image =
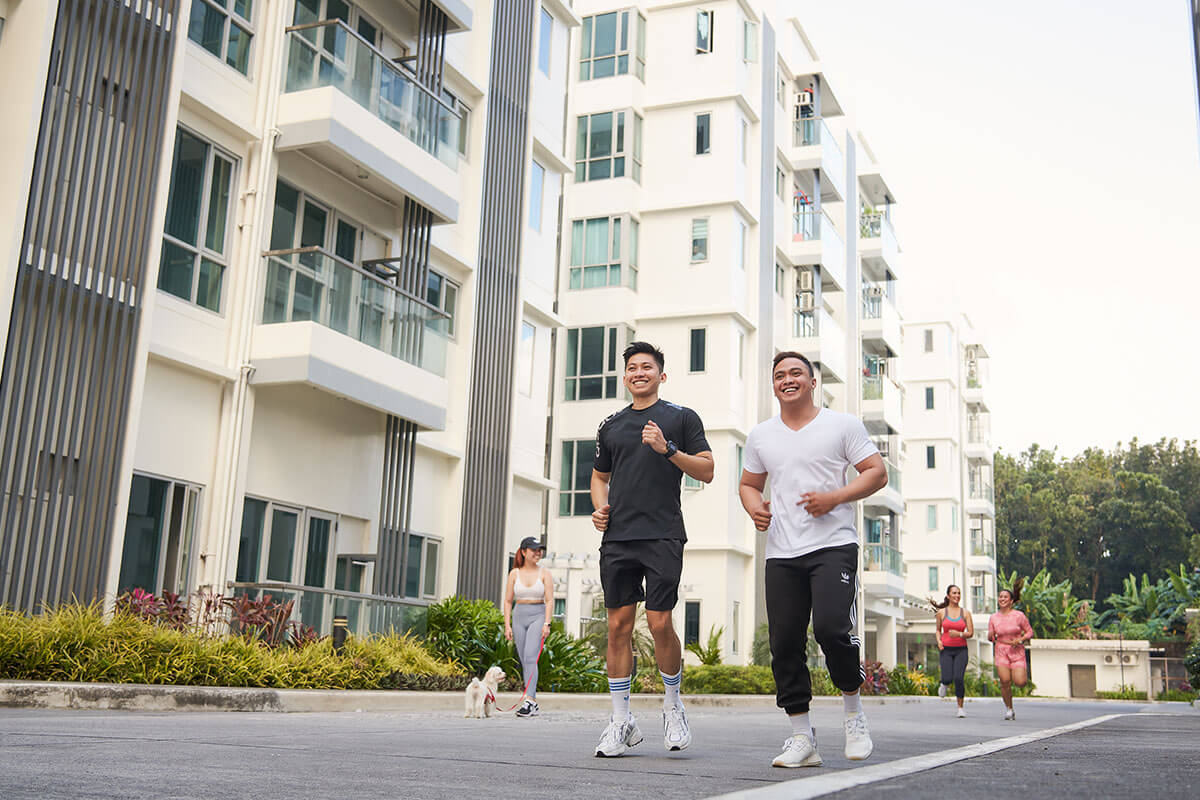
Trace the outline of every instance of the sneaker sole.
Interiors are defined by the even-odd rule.
[[[644,741],[644,737],[639,733],[638,738],[634,741],[626,744],[621,751],[610,754],[605,753],[598,748],[595,752],[595,756],[599,758],[612,758],[619,757],[633,747]]]
[[[847,753],[845,755],[846,759],[852,761],[861,761],[865,760],[870,757],[873,752],[873,742],[871,747],[864,755],[853,756]]]
[[[797,764],[783,763],[777,759],[771,763],[773,767],[784,768],[795,768],[818,767],[823,766],[823,760],[817,755],[815,762],[811,756],[803,762]]]
[[[691,744],[691,738],[690,737],[684,742],[680,744],[672,744],[664,742],[666,749],[671,752],[678,751],[685,749]]]

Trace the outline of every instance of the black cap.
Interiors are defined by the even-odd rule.
[[[546,549],[539,539],[532,536],[530,536],[523,539],[520,545],[520,549],[531,549],[544,551]]]

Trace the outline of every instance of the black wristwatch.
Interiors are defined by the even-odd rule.
[[[668,440],[666,443],[666,450],[663,456],[668,459],[672,458],[679,450],[676,444],[672,441]]]

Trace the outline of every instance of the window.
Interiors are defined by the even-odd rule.
[[[736,333],[736,362],[737,376],[740,378],[744,377],[744,362],[745,334],[739,329]]]
[[[579,79],[583,81],[618,75],[628,74],[631,54],[633,58],[635,76],[644,80],[645,58],[645,18],[639,13],[632,9],[582,18],[580,74]],[[633,37],[633,52],[630,47],[630,23],[636,28]]]
[[[708,257],[708,218],[692,219],[692,245],[691,260],[693,263],[706,261]]]
[[[937,519],[937,504],[929,504],[927,507],[927,531],[936,531],[938,526]]]
[[[543,7],[541,13],[539,36],[538,69],[548,77],[550,76],[551,46],[553,31],[553,16]]]
[[[684,628],[684,645],[699,642],[700,634],[700,601],[685,601]]]
[[[706,54],[713,52],[713,32],[715,11],[697,11],[697,18],[696,41],[696,53]]]
[[[930,386],[924,388],[925,410],[933,410],[935,406],[934,401],[934,387]]]
[[[935,445],[928,445],[926,448],[926,462],[928,470],[936,468],[936,464]]]
[[[235,162],[212,145],[183,129],[177,131],[158,282],[158,289],[220,314],[223,277],[228,261],[228,223]]]
[[[694,373],[699,372],[704,372],[706,367],[706,328],[695,328],[690,330],[690,350],[689,371]]]
[[[427,277],[426,301],[447,314],[449,318],[431,321],[429,325],[439,330],[445,335],[451,337],[455,337],[455,326],[457,295],[460,285],[433,270],[429,270]]]
[[[618,326],[600,327],[568,328],[566,338],[566,382],[565,401],[616,398],[621,374],[620,354],[626,343],[619,334]],[[623,339],[628,339],[628,331]]]
[[[685,474],[683,480],[683,488],[686,490],[697,491],[703,489],[705,484],[697,479],[694,478],[689,475]]]
[[[930,566],[928,569],[928,585],[929,591],[936,591],[940,588],[939,572],[939,568],[936,566]]]
[[[140,588],[153,594],[169,591],[183,595],[190,593],[197,552],[193,552],[200,507],[200,487],[134,473],[132,480],[118,587],[118,593]]]
[[[541,232],[542,226],[545,168],[534,159],[531,167],[529,212],[530,216],[529,224],[536,231]]]
[[[329,513],[285,505],[264,499],[245,497],[235,579],[239,583],[258,583],[267,582],[297,584],[327,589],[337,572],[334,538],[336,531],[336,517]],[[284,592],[280,600],[297,599],[302,622],[320,629],[323,606],[321,595],[308,592],[296,599]]]
[[[533,372],[536,329],[533,324],[523,321],[521,326],[520,339],[518,345],[518,363],[517,378],[519,391],[526,396],[532,396]]]
[[[783,167],[777,164],[776,175],[776,193],[781,202],[787,203],[787,194],[787,174]]]
[[[786,271],[784,267],[777,263],[775,269],[775,290],[777,295],[781,298],[785,296],[786,288]]]
[[[574,220],[572,224],[569,278],[568,288],[573,290],[625,285],[636,291],[637,285],[638,222],[628,217],[601,217],[587,220]],[[623,250],[622,233],[627,225],[629,229],[628,251]],[[624,282],[622,280],[622,252],[626,252],[628,267]]]
[[[758,23],[744,19],[743,24],[743,60],[748,63],[758,62]]]
[[[467,145],[469,137],[471,109],[465,105],[460,100],[457,104],[461,119],[458,131],[457,149],[460,156],[464,158],[467,156]]]
[[[553,606],[553,617],[560,620],[565,620],[566,604],[566,598],[555,598]]]
[[[738,653],[740,633],[740,603],[733,600],[732,607],[731,644],[730,648],[733,655]]]
[[[626,126],[628,117],[633,117],[631,177],[640,183],[642,118],[638,115],[627,111],[615,111],[577,117],[576,182],[582,182],[622,177],[626,175],[627,138]]]
[[[749,161],[749,137],[748,122],[744,119],[739,119],[738,147],[742,165],[748,165]]]
[[[407,537],[405,570],[403,588],[405,597],[435,597],[437,588],[438,560],[440,549],[440,540],[431,538],[425,535],[410,533]]]
[[[745,270],[748,233],[748,226],[743,222],[739,222],[739,242],[737,262],[740,270]]]
[[[188,32],[188,38],[244,75],[248,74],[250,47],[253,36],[251,21],[253,0],[195,0],[192,4]]]
[[[933,329],[926,329],[923,331],[924,337],[924,352],[928,353],[933,352],[934,347],[933,340]]]
[[[789,94],[787,86],[787,80],[781,73],[779,76],[777,88],[777,102],[782,109],[786,110],[787,106],[787,99]]]
[[[594,440],[562,441],[562,454],[559,516],[589,516],[594,509],[590,495],[590,484],[595,456],[596,444]]]
[[[744,468],[744,446],[741,444],[735,444],[735,459],[737,480],[739,481]]]
[[[952,531],[957,533],[959,530],[959,518],[957,504],[955,503],[951,503],[951,525]]]
[[[711,113],[702,113],[696,115],[696,140],[695,153],[698,155],[703,154],[707,154],[711,152],[711,137],[710,133],[711,125]]]

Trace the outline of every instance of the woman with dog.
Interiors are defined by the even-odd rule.
[[[1022,687],[1026,685],[1028,672],[1024,644],[1034,636],[1029,621],[1021,611],[1015,609],[1015,604],[1019,601],[1024,579],[1018,578],[1011,589],[1000,589],[997,598],[998,611],[990,616],[988,627],[988,639],[994,643],[994,661],[1006,710],[1004,720],[1014,720],[1012,685]]]
[[[506,638],[514,643],[522,669],[523,678],[527,685],[524,702],[516,712],[517,717],[531,717],[540,714],[536,696],[538,670],[537,665],[543,639],[549,631],[552,617],[554,584],[552,575],[548,569],[538,566],[546,550],[537,538],[531,536],[524,539],[514,558],[514,566],[507,578],[503,608]]]
[[[944,698],[951,683],[954,684],[958,707],[956,716],[961,718],[966,716],[963,706],[965,694],[965,673],[968,660],[967,642],[974,634],[973,620],[969,612],[960,606],[962,593],[959,586],[952,584],[947,588],[945,598],[941,603],[931,602],[936,611],[937,642],[940,653],[940,678],[938,696]]]

